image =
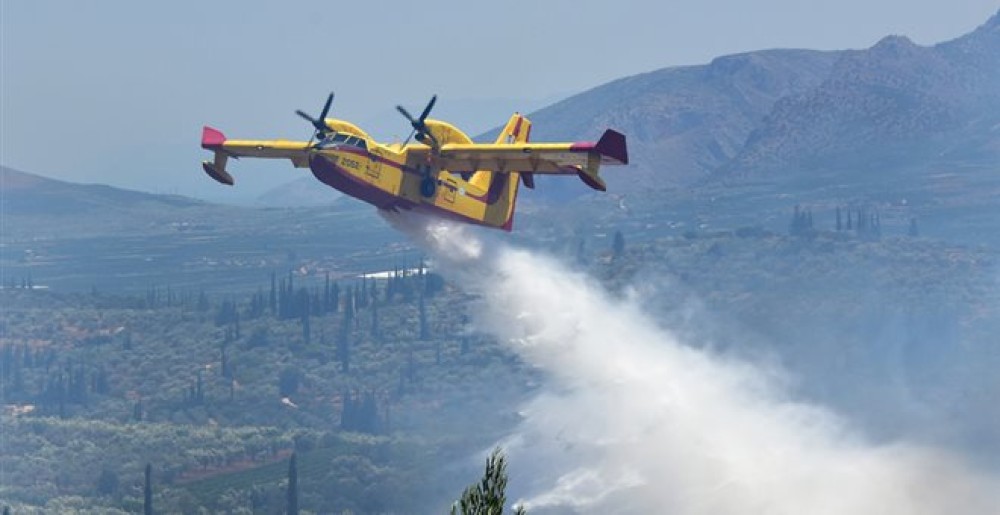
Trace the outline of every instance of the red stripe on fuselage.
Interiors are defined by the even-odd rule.
[[[374,159],[380,162],[401,170],[405,173],[420,174],[420,172],[414,168],[403,165],[387,158],[370,153],[356,147],[341,147],[334,150],[349,153],[370,159]],[[482,194],[476,194],[465,188],[464,195],[475,200],[489,204],[491,201],[489,191]],[[463,188],[436,179],[440,187],[446,187],[456,192]],[[460,174],[461,172],[448,171],[451,175]]]
[[[355,147],[344,146],[332,149],[337,152],[341,152],[350,153],[388,165],[394,168],[399,169],[405,172],[414,173],[418,173],[415,169],[408,167],[393,160],[365,150]]]
[[[309,161],[310,169],[315,177],[323,183],[342,192],[381,209],[400,209],[420,211],[464,222],[491,227],[496,227],[480,219],[474,218],[451,211],[433,204],[413,202],[402,197],[389,193],[358,178],[347,170],[334,164],[328,159],[321,155],[312,155]]]
[[[310,169],[315,177],[323,183],[353,197],[383,209],[398,207],[408,208],[411,202],[383,190],[356,177],[348,171],[334,164],[328,159],[321,155],[312,155],[309,160]]]

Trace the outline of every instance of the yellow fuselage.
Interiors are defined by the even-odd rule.
[[[347,194],[386,210],[422,210],[468,222],[509,230],[518,186],[518,173],[494,174],[490,172],[473,170],[449,171],[436,166],[433,154],[423,145],[379,144],[355,126],[336,120],[328,120],[331,129],[341,131],[321,142],[310,156],[308,166],[318,180]],[[449,124],[434,121],[432,127],[433,132],[446,141],[465,143],[471,141],[463,133]],[[526,127],[529,122],[521,118]]]

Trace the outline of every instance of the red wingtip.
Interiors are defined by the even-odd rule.
[[[217,149],[222,147],[226,140],[225,135],[220,131],[208,126],[203,127],[202,141],[201,146],[206,149]]]

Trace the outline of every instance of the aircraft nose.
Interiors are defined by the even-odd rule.
[[[335,168],[334,164],[330,159],[323,155],[318,153],[310,154],[309,161],[310,168],[314,173],[323,174],[327,174],[335,172]]]

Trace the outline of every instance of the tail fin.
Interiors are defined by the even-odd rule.
[[[486,221],[507,231],[511,230],[518,189],[521,178],[521,173],[514,171],[497,172],[481,170],[476,172],[470,180],[470,184],[487,192],[488,204],[485,217]],[[525,143],[530,139],[531,121],[516,112],[509,120],[497,138],[496,143],[502,144]],[[533,181],[529,182],[528,176],[524,176],[526,185],[533,186]]]
[[[531,122],[516,112],[509,120],[504,128],[500,133],[496,141],[497,144],[507,144],[527,142],[530,135],[530,130]],[[470,179],[469,183],[485,192],[489,189],[493,176],[492,171],[476,171]]]

